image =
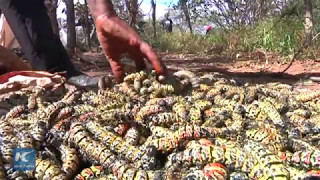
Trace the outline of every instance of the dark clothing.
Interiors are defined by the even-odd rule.
[[[0,0],[0,8],[12,30],[19,43],[21,47],[23,52],[34,70],[37,70],[53,72],[67,71],[67,76],[69,76],[76,72],[74,67],[71,61],[58,36],[54,34],[46,8],[44,4],[44,0]]]
[[[171,19],[164,19],[161,23],[163,28],[166,32],[170,32],[171,34],[172,30],[172,26],[173,22]]]

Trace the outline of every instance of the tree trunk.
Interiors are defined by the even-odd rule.
[[[154,39],[156,39],[156,35],[157,37],[156,32],[156,0],[151,0],[152,12],[152,22],[154,34]]]
[[[89,16],[87,2],[86,0],[84,1],[85,5],[85,32],[87,44],[89,48],[90,52],[91,50],[91,44],[90,33],[91,27],[90,29]]]
[[[75,22],[75,15],[74,8],[74,4],[73,0],[66,0],[67,14],[67,46],[71,55],[75,54],[76,40]]]
[[[304,0],[305,10],[305,31],[306,43],[310,43],[310,42],[312,38],[313,19],[312,6],[312,0]]]
[[[48,15],[50,18],[51,23],[52,25],[53,31],[55,35],[59,36],[59,28],[57,18],[56,9],[57,11],[58,0],[45,0],[45,4],[48,10]]]
[[[130,0],[129,13],[129,24],[132,28],[133,27],[136,25],[136,21],[138,13],[138,0]]]
[[[259,19],[261,19],[265,17],[267,12],[266,5],[266,0],[260,0],[259,3],[259,7],[258,5],[259,8],[258,13]]]
[[[190,32],[191,33],[193,33],[192,26],[189,13],[187,5],[187,0],[181,0],[181,3],[184,14],[186,18],[186,22],[187,21]]]

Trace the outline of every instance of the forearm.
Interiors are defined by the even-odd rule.
[[[89,8],[90,8],[92,14],[94,19],[95,19],[100,15],[105,15],[109,17],[116,16],[117,16],[116,12],[115,11],[111,0],[87,0]]]

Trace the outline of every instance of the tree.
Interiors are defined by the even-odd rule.
[[[76,20],[78,17],[78,23],[77,21],[76,26],[81,26],[83,30],[84,34],[84,39],[83,39],[86,45],[88,46],[89,50],[91,50],[91,46],[92,46],[90,35],[91,31],[93,28],[94,23],[90,21],[92,19],[92,15],[90,14],[89,13],[88,8],[87,1],[84,1],[84,3],[77,2],[75,5],[75,12]]]
[[[295,3],[298,1],[290,0],[231,0],[180,0],[179,3],[180,6],[184,12],[189,12],[191,23],[195,28],[199,21],[205,21],[209,23],[214,23],[218,27],[220,27],[226,30],[232,27],[237,27],[241,26],[252,25],[257,22],[263,18],[273,17],[277,16],[287,7],[289,3]]]
[[[151,0],[152,12],[152,22],[154,34],[154,39],[156,39],[156,0]]]
[[[57,10],[58,0],[45,0],[45,4],[48,10],[48,15],[51,21],[52,26],[54,34],[58,36],[59,36],[59,26],[58,24],[56,10]]]
[[[84,1],[85,3],[85,8],[84,6],[85,12],[85,32],[88,46],[90,51],[91,51],[91,46],[90,33],[91,27],[90,29],[89,16],[87,1],[86,0]]]
[[[65,0],[67,11],[67,46],[71,54],[75,54],[76,40],[75,22],[75,15],[74,8],[74,4],[73,0]]]
[[[133,27],[136,25],[137,16],[139,11],[138,6],[138,0],[125,0],[128,11],[129,23],[130,26]]]
[[[188,8],[187,4],[187,0],[180,0],[181,6],[187,22],[189,30],[190,30],[190,33],[193,33],[192,25],[191,22]]]
[[[259,6],[258,10],[257,14],[258,12],[258,16],[260,19],[265,17],[267,12],[266,5],[267,1],[266,3],[266,0],[259,0],[258,5],[259,3],[258,8]]]
[[[313,20],[312,5],[312,4],[311,0],[304,0],[305,10],[305,32],[306,42],[310,43],[309,42],[311,41],[312,37]]]

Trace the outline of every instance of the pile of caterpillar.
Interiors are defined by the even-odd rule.
[[[6,112],[0,115],[0,179],[70,179],[87,180],[91,179],[160,180],[171,179],[176,180],[203,179],[208,180],[273,179],[286,180],[311,179],[320,175],[320,91],[302,92],[295,90],[293,86],[279,83],[272,83],[251,85],[210,74],[197,75],[184,70],[173,74],[181,85],[177,86],[160,80],[154,72],[142,71],[126,75],[124,82],[102,89],[81,89],[74,86],[61,86],[53,91],[42,87],[24,88],[20,90],[0,95],[0,107]],[[15,148],[33,148],[35,152],[35,168],[30,171],[18,171],[13,168],[15,158],[13,154]],[[180,87],[178,91],[175,87]]]

